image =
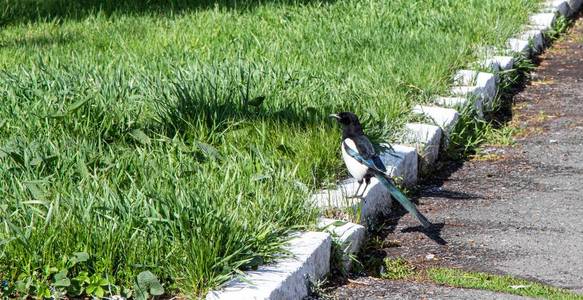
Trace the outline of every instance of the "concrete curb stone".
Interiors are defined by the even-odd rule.
[[[238,279],[231,280],[219,290],[209,292],[206,296],[206,300],[229,299],[237,300],[244,299],[298,299],[307,294],[310,281],[321,278],[329,272],[330,268],[331,239],[330,234],[322,232],[303,232],[296,235],[285,248],[289,251],[292,257],[282,259],[273,264],[260,266],[257,271],[246,272],[245,281]]]
[[[418,151],[421,163],[420,166],[421,173],[428,173],[435,162],[436,162],[439,155],[439,151],[441,143],[442,131],[440,127],[432,125],[420,123],[407,123],[405,126],[405,132],[404,141],[414,146]]]
[[[366,235],[366,230],[364,226],[348,222],[344,222],[327,218],[321,218],[318,223],[318,228],[321,228],[331,232],[333,238],[337,238],[342,245],[343,257],[343,266],[346,271],[351,270],[352,262],[351,256],[356,255],[364,242]],[[333,225],[337,222],[345,224],[338,226]]]

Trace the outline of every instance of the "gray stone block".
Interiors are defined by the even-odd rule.
[[[530,16],[529,19],[531,25],[535,26],[539,29],[543,31],[550,29],[553,25],[556,19],[556,14],[552,13],[539,13]]]
[[[543,12],[548,13],[552,13],[560,15],[567,17],[571,15],[571,9],[569,5],[567,0],[548,0],[546,1],[545,1],[543,5],[544,5]]]
[[[442,131],[440,127],[433,125],[418,123],[407,123],[405,127],[406,131],[404,138],[404,142],[413,145],[417,148],[421,162],[420,168],[422,173],[427,173],[430,171],[432,166],[436,161],[438,159],[442,134]]]
[[[545,48],[544,41],[544,37],[542,31],[535,29],[531,29],[533,30],[528,30],[521,34],[520,39],[529,41],[531,48],[531,50],[535,53],[541,53],[544,49]]]
[[[455,109],[438,107],[436,106],[428,106],[416,105],[412,111],[417,114],[421,114],[432,120],[436,125],[442,128],[443,132],[447,135],[453,130],[456,124],[459,119],[459,113]]]
[[[568,0],[568,3],[574,15],[576,13],[582,8],[583,4],[583,0]]]
[[[514,61],[514,58],[510,56],[493,56],[495,57],[484,59],[480,64],[480,66],[491,69],[492,71],[497,72],[504,71],[512,69]]]
[[[453,86],[450,91],[455,98],[462,97],[473,100],[476,106],[479,107],[479,110],[476,110],[479,116],[482,117],[484,108],[485,107],[484,103],[488,103],[491,99],[485,100],[485,95],[480,87],[476,86]]]
[[[479,72],[472,70],[458,70],[454,75],[453,81],[454,85],[461,86],[470,86],[475,85],[478,75]]]
[[[273,264],[260,266],[257,271],[251,271],[245,272],[245,280],[235,279],[228,282],[219,290],[209,292],[206,296],[206,300],[218,300],[267,299],[301,299],[308,295],[309,280],[317,280],[322,278],[330,271],[331,235],[324,232],[303,232],[296,235],[285,248],[289,252],[291,257],[278,260]]]
[[[327,189],[319,192],[311,196],[311,201],[321,208],[346,208],[358,206],[361,200],[356,198],[350,198],[355,195],[358,187],[358,183],[352,178],[342,182],[337,186],[333,189]],[[372,195],[368,195],[369,197]]]
[[[573,11],[577,12],[583,8],[583,0],[568,0],[569,5]]]
[[[331,233],[332,237],[338,239],[342,246],[343,256],[343,266],[346,271],[350,270],[352,266],[351,256],[357,255],[364,242],[366,235],[366,230],[364,226],[348,222],[339,222],[343,225],[337,226],[334,224],[339,221],[337,220],[326,218],[321,218],[318,223],[318,227],[327,232]]]
[[[512,69],[514,65],[514,58],[510,56],[495,56],[493,59],[498,63],[500,70],[502,70],[503,71]]]
[[[413,113],[421,114],[425,116],[433,121],[435,125],[439,126],[442,130],[443,135],[441,143],[442,149],[447,149],[450,140],[451,134],[460,118],[459,112],[454,109],[438,107],[436,106],[426,106],[416,105],[413,109]]]
[[[416,184],[418,177],[418,154],[416,148],[400,144],[391,145],[395,151],[393,154],[388,151],[384,151],[379,155],[383,163],[387,168],[387,175],[398,180],[397,181],[406,186],[412,186]]]
[[[453,96],[458,97],[469,97],[482,98],[482,92],[480,88],[481,87],[473,86],[453,86],[450,91]]]
[[[462,82],[467,83],[473,81],[475,85],[454,86],[451,90],[452,96],[457,96],[477,98],[482,100],[483,106],[487,108],[491,107],[492,100],[495,98],[497,91],[497,77],[491,73],[479,72],[473,77],[475,71],[462,70],[455,75],[458,76],[468,76],[462,79],[457,78],[458,82]]]
[[[526,56],[530,56],[530,48],[529,41],[527,40],[514,38],[510,38],[507,42],[508,48],[513,52],[522,54]]]
[[[433,99],[434,103],[441,106],[453,108],[459,108],[461,109],[465,107],[470,104],[470,102],[468,98],[464,97],[448,97],[438,96]]]
[[[481,88],[482,92],[483,99],[485,100],[485,103],[491,102],[495,98],[497,91],[497,77],[491,73],[479,72],[477,76],[475,85],[480,88]]]
[[[575,17],[577,14],[579,10],[577,8],[577,10],[572,8],[570,4],[568,4],[569,8],[569,12],[568,15],[566,15],[567,18],[571,18],[571,19]]]
[[[497,76],[492,73],[479,72],[472,70],[459,70],[454,76],[454,84],[458,86],[477,86],[481,88],[486,95],[486,99],[495,97],[496,89]]]
[[[482,100],[478,97],[469,97],[465,96],[451,97],[444,97],[438,96],[433,99],[433,102],[437,105],[445,107],[453,108],[463,112],[469,105],[473,105],[473,109],[474,109],[478,116],[483,117],[483,109]]]
[[[498,55],[504,54],[505,50],[504,49],[500,49],[494,46],[488,45],[486,46],[479,46],[476,50],[476,55],[479,57],[492,57]]]
[[[380,217],[388,215],[391,211],[392,203],[392,199],[386,187],[375,178],[373,177],[368,188],[366,190],[363,196],[363,199],[360,204],[361,211],[359,224],[367,226],[372,224],[376,224]]]

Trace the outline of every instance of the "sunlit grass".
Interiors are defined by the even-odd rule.
[[[578,295],[569,291],[536,282],[520,279],[510,276],[503,276],[477,272],[468,272],[456,269],[444,268],[434,268],[427,271],[428,277],[433,281],[439,284],[443,284],[456,287],[467,288],[481,289],[529,297],[549,299],[583,299],[583,295]]]
[[[396,258],[392,258],[386,257],[383,261],[383,267],[380,276],[385,279],[396,280],[405,279],[414,276],[416,273],[415,268],[409,262],[404,259],[400,257]]]

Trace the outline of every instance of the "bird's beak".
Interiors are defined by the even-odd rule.
[[[327,117],[332,118],[334,118],[338,120],[340,120],[340,116],[337,114],[331,114]]]

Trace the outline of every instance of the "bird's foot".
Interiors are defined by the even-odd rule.
[[[358,199],[365,200],[365,193],[366,189],[361,192],[363,193],[358,193],[358,192],[351,196],[347,197],[349,199]]]

